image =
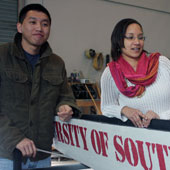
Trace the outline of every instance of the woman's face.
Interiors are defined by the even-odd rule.
[[[131,58],[132,59],[138,60],[140,57],[142,50],[143,52],[144,44],[144,37],[143,32],[141,28],[138,24],[134,23],[135,24],[130,24],[127,28],[124,39],[124,48],[121,48],[122,55],[125,60],[127,60]]]

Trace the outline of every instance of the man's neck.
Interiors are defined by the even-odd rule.
[[[40,48],[42,47],[39,46],[29,45],[23,41],[21,43],[24,50],[25,51],[30,54],[33,55],[39,54]]]

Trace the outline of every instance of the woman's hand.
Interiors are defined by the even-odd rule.
[[[143,118],[142,123],[143,121],[143,126],[146,127],[148,127],[150,123],[151,120],[154,119],[160,119],[159,115],[154,112],[150,110],[145,114],[146,116],[146,118]]]
[[[127,106],[126,106],[122,108],[122,114],[126,116],[129,120],[131,120],[133,124],[137,127],[144,127],[143,122],[142,120],[147,118],[146,115],[145,115],[139,110],[132,108],[131,108]]]

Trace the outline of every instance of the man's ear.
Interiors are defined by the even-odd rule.
[[[17,25],[17,31],[20,33],[22,33],[22,24],[18,22]]]

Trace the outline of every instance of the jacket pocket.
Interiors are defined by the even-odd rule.
[[[13,70],[6,70],[1,78],[2,78],[1,83],[1,87],[3,96],[7,99],[6,100],[13,102],[15,101],[15,102],[19,100],[20,102],[20,100],[24,101],[27,97],[28,99],[28,93],[29,89],[28,84],[28,79],[27,75],[21,72]]]
[[[53,101],[51,103],[53,106],[55,102],[56,103],[60,95],[61,88],[64,80],[63,79],[60,75],[48,74],[44,74],[42,75],[41,88],[41,95],[43,99],[43,102],[45,102],[49,103],[49,101]]]
[[[26,75],[22,73],[9,71],[6,71],[6,76],[11,80],[18,83],[23,83],[27,82],[28,78],[27,75]]]
[[[45,74],[42,76],[44,80],[48,82],[50,84],[55,86],[59,85],[63,83],[63,80],[61,76],[58,76],[49,74]]]

